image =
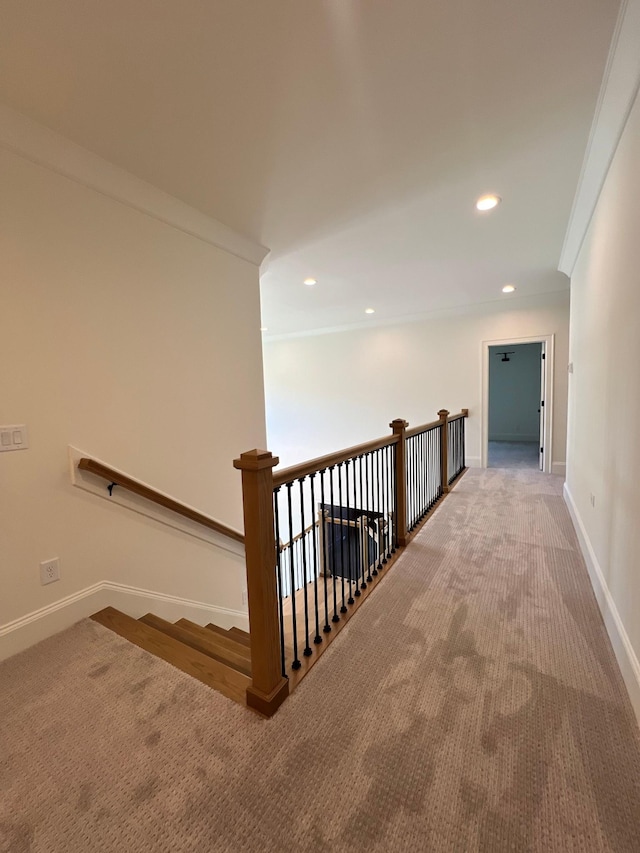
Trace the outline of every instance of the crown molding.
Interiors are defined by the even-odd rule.
[[[232,254],[257,266],[261,264],[269,250],[156,187],[142,180],[22,114],[0,103],[0,147],[78,183],[191,236]]]
[[[611,45],[576,193],[560,258],[558,270],[571,277],[574,268],[615,153],[640,87],[640,0],[623,0],[619,14]]]

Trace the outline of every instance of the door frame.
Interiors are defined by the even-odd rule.
[[[545,394],[543,472],[552,473],[553,455],[552,451],[554,390],[553,383],[555,351],[554,352],[555,334],[534,336],[515,337],[493,340],[483,340],[481,344],[482,374],[481,396],[482,404],[481,445],[481,468],[487,468],[488,458],[489,414],[489,348],[495,346],[506,346],[531,343],[545,343]]]

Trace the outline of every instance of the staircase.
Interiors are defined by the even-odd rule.
[[[91,618],[141,648],[165,661],[242,705],[246,705],[246,690],[251,684],[251,657],[249,633],[234,627],[227,630],[213,624],[203,627],[186,619],[180,619],[175,624],[149,613],[137,620],[111,607],[110,606],[94,614]]]

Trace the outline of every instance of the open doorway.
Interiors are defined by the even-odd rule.
[[[483,342],[483,410],[482,465],[486,467],[536,469],[551,473],[552,387],[553,335],[536,337]]]
[[[499,345],[489,347],[489,387],[488,446],[487,467],[542,469],[542,435],[541,412],[544,396],[543,343],[516,344],[506,348]]]

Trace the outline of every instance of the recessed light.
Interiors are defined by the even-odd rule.
[[[507,284],[502,288],[502,292],[505,293],[511,293],[515,291],[515,286],[511,284]]]
[[[477,200],[476,204],[476,208],[480,211],[486,211],[490,210],[494,208],[501,202],[501,198],[499,196],[491,194],[482,197]]]
[[[375,313],[375,309],[372,308],[368,308],[364,310],[366,314],[371,314]]]
[[[303,283],[308,286],[312,286],[316,284],[317,284],[317,280],[313,278],[310,277],[305,279]]]

